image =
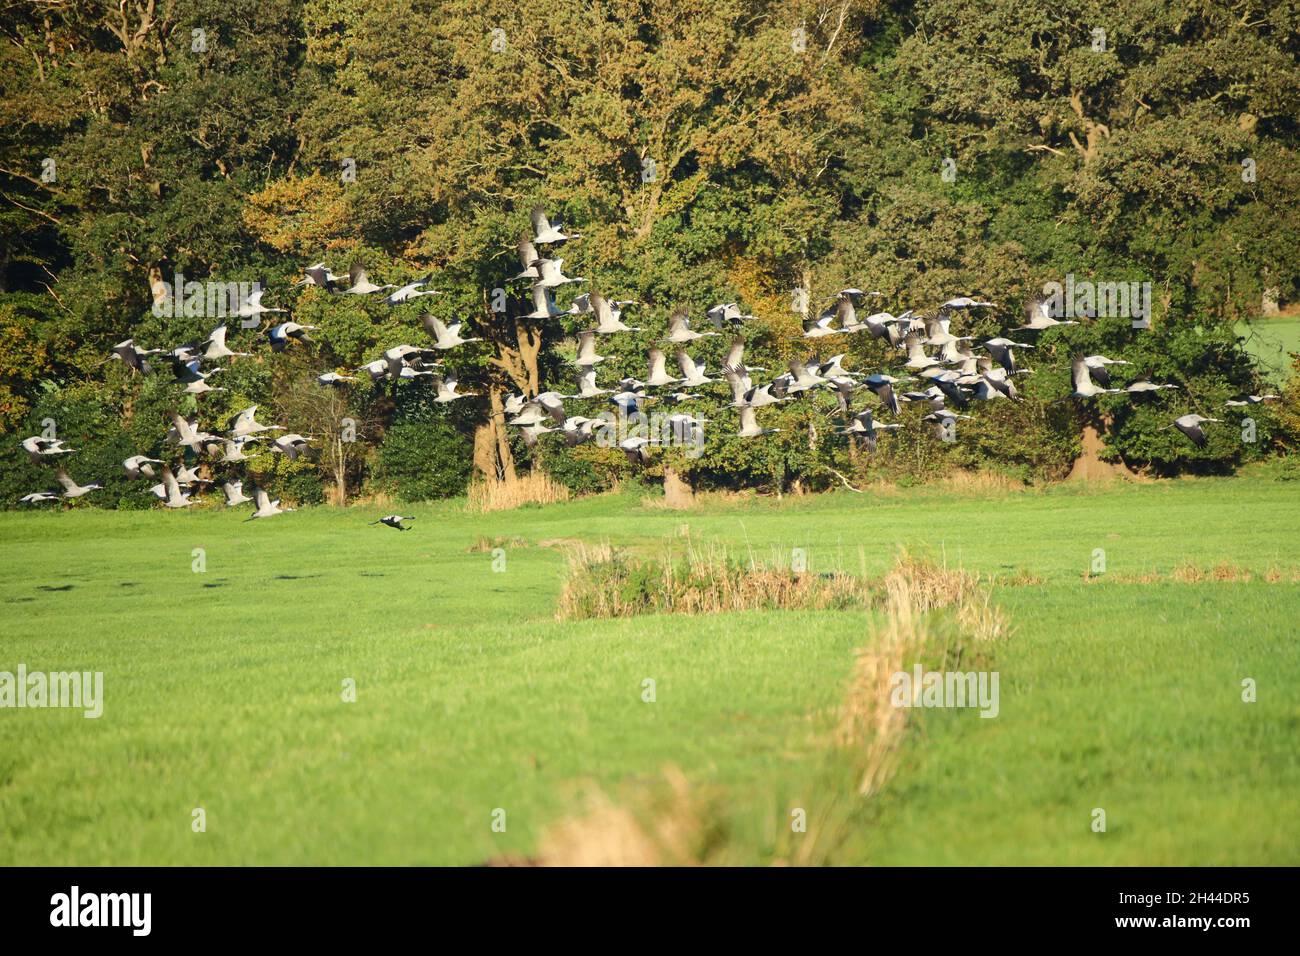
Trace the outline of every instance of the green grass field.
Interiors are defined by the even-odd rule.
[[[1279,316],[1238,323],[1236,328],[1237,334],[1245,338],[1247,351],[1263,366],[1267,375],[1277,384],[1284,384],[1292,374],[1292,353],[1300,352],[1300,316]]]
[[[646,506],[632,493],[476,517],[456,503],[411,507],[413,532],[366,526],[378,513],[320,508],[247,524],[231,513],[0,513],[0,669],[104,671],[106,712],[96,721],[69,710],[0,709],[0,864],[466,864],[531,852],[555,821],[581,813],[594,792],[624,802],[661,787],[670,767],[712,798],[726,825],[726,861],[760,864],[791,853],[790,808],[841,813],[844,832],[819,860],[874,864],[1293,864],[1300,862],[1299,484],[1246,477],[954,495],[937,488],[708,505],[684,514]],[[894,780],[872,800],[857,799],[849,760],[826,743],[859,649],[872,640],[867,612],[772,612],[557,623],[553,615],[566,564],[556,539],[609,540],[629,547],[656,548],[688,526],[696,540],[717,540],[767,556],[805,547],[814,570],[838,567],[884,572],[899,545],[1006,580],[994,590],[1016,631],[993,651],[1001,679],[1001,715],[986,721],[972,711],[918,711]],[[1180,583],[1170,573],[1187,562],[1251,570],[1253,581]],[[508,537],[503,572],[476,541]],[[1083,582],[1096,548],[1105,549],[1108,580]],[[1241,680],[1258,681],[1258,701],[1242,703]],[[1106,809],[1107,833],[1091,832],[1092,809]],[[207,832],[192,832],[191,812],[206,811]],[[356,702],[342,701],[344,679],[356,681]],[[192,571],[195,548],[205,549],[206,571]],[[641,700],[647,677],[657,685],[653,704]],[[491,829],[496,809],[505,809],[506,832]],[[1156,583],[1123,583],[1156,572]],[[1010,583],[1025,572],[1041,584]]]

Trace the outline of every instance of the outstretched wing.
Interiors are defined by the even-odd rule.
[[[531,214],[531,221],[536,235],[541,235],[550,230],[551,226],[546,214],[543,206],[539,204],[532,209]]]

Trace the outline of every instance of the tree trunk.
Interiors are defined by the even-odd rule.
[[[672,466],[664,464],[664,485],[665,503],[670,508],[689,508],[694,502],[694,491],[692,485]]]
[[[488,419],[475,428],[473,458],[475,469],[488,481],[512,482],[516,480],[516,469],[506,430],[503,404],[500,389],[494,386],[488,392],[490,409]]]
[[[1110,463],[1102,460],[1101,455],[1104,450],[1104,443],[1099,430],[1095,425],[1089,423],[1084,425],[1081,437],[1081,453],[1074,463],[1066,480],[1075,481],[1095,481],[1112,479],[1118,477],[1133,477],[1134,473],[1122,463]]]
[[[497,457],[496,442],[492,423],[490,419],[476,426],[473,439],[473,462],[475,470],[489,481],[497,479],[497,469],[496,465]]]
[[[496,452],[502,480],[512,483],[516,477],[515,461],[509,443],[509,438],[506,426],[504,409],[500,389],[489,389],[489,399],[491,411],[491,419],[496,445]]]
[[[335,441],[336,458],[335,463],[335,504],[341,507],[347,504],[346,479],[346,459],[344,445],[340,434]]]

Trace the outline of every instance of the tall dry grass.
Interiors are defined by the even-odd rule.
[[[867,796],[877,792],[891,776],[896,765],[908,720],[908,711],[891,703],[891,686],[893,675],[910,667],[934,641],[925,619],[922,592],[906,575],[894,573],[887,580],[887,593],[883,624],[875,631],[870,645],[858,653],[840,727],[839,740],[843,746],[856,749],[861,756],[857,793]]]
[[[709,490],[695,491],[687,508],[683,509],[681,505],[669,502],[665,497],[649,495],[642,498],[639,503],[640,507],[649,510],[706,510],[710,512],[721,509],[745,507],[759,498],[757,492],[751,489],[742,491],[720,490]]]
[[[586,809],[553,825],[543,833],[533,865],[566,867],[579,866],[697,866],[721,862],[728,842],[725,811],[715,795],[690,784],[678,768],[670,767],[664,769],[661,780],[632,800],[619,802],[600,791],[588,799]]]
[[[633,555],[604,542],[573,541],[564,544],[569,564],[555,616],[560,620],[615,618],[652,613],[706,614],[753,610],[816,610],[883,607],[891,590],[906,586],[909,604],[920,615],[939,608],[953,609],[964,632],[979,642],[1004,637],[1008,621],[992,600],[990,583],[972,572],[940,566],[900,550],[893,569],[880,580],[871,580],[865,572],[865,554],[859,551],[860,573],[846,572],[841,565],[829,571],[794,570],[775,549],[764,563],[751,551],[739,556],[722,544],[696,542],[684,524],[680,536],[685,544],[676,550],[670,544],[654,559]]]
[[[475,542],[466,549],[466,553],[487,553],[499,548],[521,549],[531,546],[527,539],[517,535],[505,536],[500,535],[491,537],[480,535]]]
[[[957,469],[935,482],[936,486],[958,494],[983,494],[1024,490],[1027,486],[1024,482],[1001,473],[988,470],[973,470]]]
[[[534,470],[511,481],[479,480],[469,486],[466,510],[475,513],[482,513],[512,509],[531,504],[549,504],[569,500],[570,490],[540,470]]]
[[[992,601],[992,583],[977,574],[958,568],[953,568],[914,556],[905,549],[899,549],[893,569],[884,577],[885,591],[891,594],[896,589],[905,590],[908,601],[920,615],[938,609],[953,609],[963,634],[978,641],[991,641],[1006,636],[1009,625],[1004,613]]]
[[[388,509],[392,507],[395,501],[394,497],[391,493],[381,490],[374,490],[367,494],[357,495],[348,500],[348,504],[354,507]]]
[[[557,620],[574,620],[625,617],[649,613],[707,614],[758,609],[790,609],[821,610],[871,606],[877,586],[863,577],[837,571],[817,573],[758,563],[752,554],[745,559],[732,554],[725,546],[714,543],[700,545],[688,536],[680,554],[666,547],[658,559],[637,557],[604,544],[577,543],[568,547],[568,570],[557,608]]]
[[[908,670],[925,656],[949,662],[985,656],[979,646],[1008,637],[1011,627],[1003,611],[993,603],[991,585],[969,571],[945,567],[917,558],[902,550],[884,581],[885,600],[882,623],[874,630],[872,642],[859,651],[839,730],[839,743],[858,752],[858,793],[867,797],[880,791],[895,773],[909,721],[910,708],[896,707],[892,699],[894,674]]]

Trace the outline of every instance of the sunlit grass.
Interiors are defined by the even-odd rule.
[[[0,514],[0,669],[104,670],[105,716],[89,721],[70,711],[0,710],[0,863],[469,863],[534,851],[552,825],[578,812],[590,791],[629,800],[676,768],[728,815],[730,862],[768,862],[788,849],[789,809],[854,793],[857,781],[831,743],[856,659],[873,626],[869,611],[764,611],[556,623],[554,616],[566,568],[565,541],[605,542],[650,555],[683,535],[771,555],[802,547],[812,570],[885,573],[899,548],[1004,581],[994,592],[1015,629],[993,652],[1002,677],[1000,717],[948,711],[922,712],[884,792],[854,807],[828,858],[841,863],[1295,863],[1300,855],[1300,657],[1294,637],[1300,585],[1262,580],[1269,568],[1299,569],[1300,489],[1285,481],[1211,479],[1129,486],[963,494],[927,489],[881,495],[840,494],[665,513],[628,494],[473,516],[458,502],[402,508],[417,518],[408,534],[370,526],[366,510],[315,509],[248,524],[233,512]],[[1178,568],[1227,564],[1257,573],[1252,581],[1175,581]],[[1157,584],[1082,583],[1100,547],[1112,575],[1160,573]],[[1243,677],[1259,680],[1258,702],[1240,702]],[[1092,808],[1107,809],[1108,833],[1090,832]],[[207,810],[208,832],[191,832],[191,810]],[[495,809],[506,810],[506,833],[491,830]],[[356,703],[340,699],[347,678],[356,681]],[[201,547],[206,571],[191,570]]]
[[[1300,352],[1300,316],[1278,316],[1237,323],[1236,332],[1245,339],[1246,349],[1267,371],[1270,378],[1277,384],[1283,384],[1292,374],[1293,360],[1290,353]]]

